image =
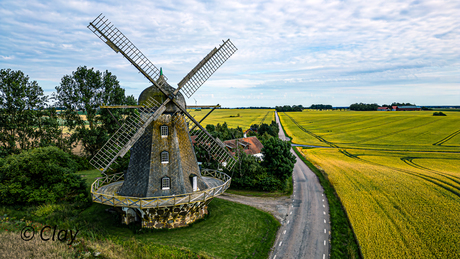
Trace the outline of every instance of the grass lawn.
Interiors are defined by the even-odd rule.
[[[141,229],[133,225],[127,226],[120,223],[120,218],[106,211],[110,206],[93,203],[83,210],[71,204],[63,204],[20,207],[16,206],[0,206],[0,231],[20,231],[24,226],[34,224],[38,230],[45,225],[57,225],[59,229],[71,229],[79,231],[78,238],[79,255],[83,255],[88,252],[102,252],[98,257],[107,258],[207,258],[211,257],[220,258],[267,258],[274,241],[280,224],[272,215],[249,206],[215,198],[208,207],[209,215],[204,219],[184,228],[169,230],[153,230]],[[79,171],[89,185],[100,175],[98,170]]]
[[[216,258],[267,258],[276,236],[276,232],[280,225],[276,219],[271,215],[267,213],[246,205],[231,202],[216,198],[209,205],[209,214],[206,219],[193,224],[189,227],[171,230],[156,230],[148,231],[144,234],[133,234],[132,230],[114,221],[114,218],[104,210],[110,207],[98,204],[93,204],[90,208],[81,214],[82,217],[99,225],[104,227],[106,231],[106,235],[119,237],[123,240],[128,241],[131,237],[143,242],[147,242],[151,244],[166,245],[170,245],[181,248],[184,247],[196,253],[204,253]],[[79,173],[85,176],[87,183],[92,183],[96,177],[100,175],[98,170],[80,171]]]
[[[142,229],[139,233],[134,233],[132,228],[122,225],[111,215],[104,210],[109,207],[98,204],[94,204],[88,209],[82,212],[80,216],[83,221],[90,222],[92,226],[104,229],[102,237],[111,239],[113,237],[120,241],[127,242],[133,238],[143,243],[173,246],[180,248],[186,248],[196,253],[203,253],[216,258],[267,258],[270,249],[273,244],[279,224],[272,215],[248,206],[223,200],[216,198],[209,204],[209,216],[205,219],[193,224],[189,227],[179,229],[167,230],[148,230]]]

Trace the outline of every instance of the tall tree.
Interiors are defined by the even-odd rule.
[[[290,151],[291,145],[288,141],[283,141],[276,137],[272,137],[263,143],[264,146],[262,150],[263,158],[261,165],[266,168],[268,174],[272,175],[278,179],[283,183],[292,173],[294,166],[296,160],[294,155]]]
[[[136,104],[135,98],[131,96],[126,98],[125,91],[120,86],[116,76],[107,71],[101,72],[93,68],[89,69],[85,66],[79,68],[70,75],[65,75],[61,80],[60,86],[55,87],[57,91],[55,96],[59,106],[65,107],[63,114],[65,121],[65,125],[72,131],[71,140],[74,143],[80,141],[87,156],[94,156],[96,153],[109,138],[109,134],[115,132],[118,127],[116,121],[123,121],[123,114],[127,114],[122,109],[116,110],[111,110],[112,114],[111,116],[108,110],[102,109],[99,113],[100,105],[113,105]],[[80,116],[79,112],[87,116],[86,117]]]
[[[2,155],[17,153],[22,149],[26,150],[38,146],[41,140],[40,135],[44,133],[41,129],[37,129],[41,122],[42,112],[46,104],[47,96],[43,96],[43,91],[36,81],[30,81],[28,76],[24,75],[23,71],[14,71],[10,69],[0,69],[0,147]],[[47,126],[54,125],[51,121],[53,118],[47,120]],[[54,126],[54,130],[59,129]],[[48,126],[48,131],[51,129]]]

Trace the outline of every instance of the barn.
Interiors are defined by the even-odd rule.
[[[419,106],[397,106],[396,110],[399,111],[421,111],[421,107]]]

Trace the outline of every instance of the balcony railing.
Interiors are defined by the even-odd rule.
[[[224,173],[216,170],[208,169],[201,169],[201,175],[203,176],[212,177],[223,181],[223,184],[212,188],[191,193],[169,196],[147,197],[143,198],[126,196],[112,195],[99,192],[98,191],[101,187],[115,182],[123,180],[123,173],[114,174],[99,178],[91,185],[91,193],[93,202],[99,203],[112,206],[138,208],[142,209],[147,208],[155,208],[177,206],[187,204],[189,203],[204,202],[221,194],[229,188],[231,181],[231,177]]]

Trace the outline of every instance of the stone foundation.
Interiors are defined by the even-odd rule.
[[[207,208],[212,198],[204,202],[202,201],[180,205],[167,207],[151,208],[144,209],[123,207],[121,212],[122,218],[122,223],[127,224],[140,221],[143,228],[153,228],[157,229],[170,228],[168,229],[175,228],[184,227],[191,223],[192,223],[208,214]]]

